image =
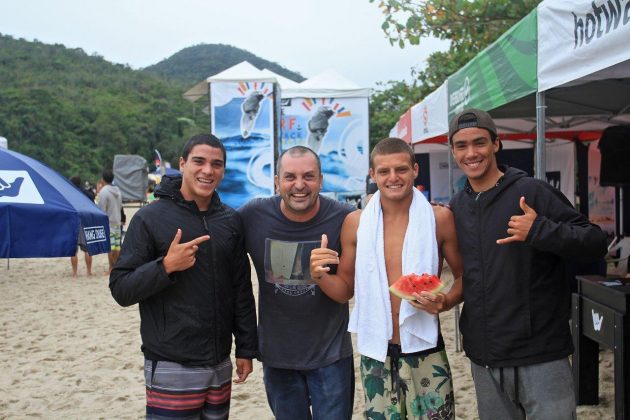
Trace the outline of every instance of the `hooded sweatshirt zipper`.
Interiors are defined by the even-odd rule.
[[[214,356],[218,355],[217,340],[217,305],[216,298],[217,300],[216,286],[216,282],[212,281],[216,277],[215,273],[214,260],[215,262],[214,253],[214,248],[209,240],[208,242],[209,250],[208,255],[210,262],[209,266],[210,272],[209,285],[212,291],[213,305],[213,318],[215,323],[215,327],[213,329],[213,336]],[[208,225],[205,213],[201,217],[204,229],[207,234],[212,238]]]

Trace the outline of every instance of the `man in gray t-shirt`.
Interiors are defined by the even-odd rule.
[[[354,208],[319,194],[323,180],[319,158],[312,150],[302,146],[296,146],[286,151],[279,157],[275,180],[278,196],[253,199],[239,209],[245,228],[245,246],[254,263],[259,281],[259,349],[263,366],[265,387],[270,406],[277,420],[324,419],[351,419],[354,394],[354,375],[351,339],[347,331],[348,304],[335,302],[326,295],[327,284],[313,282],[309,268],[311,250],[319,247],[322,234],[327,234],[329,248],[341,252],[339,241],[341,226],[346,217]]]
[[[122,202],[122,194],[119,188],[113,185],[114,177],[113,171],[109,169],[104,169],[100,183],[102,187],[98,188],[97,205],[108,215],[110,231],[110,241],[111,249],[108,254],[109,266],[108,272],[110,273],[119,256],[121,247],[121,229],[122,223],[121,219],[123,203]]]

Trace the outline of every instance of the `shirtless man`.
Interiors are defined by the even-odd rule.
[[[349,300],[357,290],[351,325],[354,317],[358,326],[358,349],[361,354],[361,375],[365,392],[366,412],[371,417],[380,413],[387,417],[398,415],[402,418],[426,418],[437,413],[442,418],[454,418],[454,400],[451,374],[438,322],[436,344],[420,351],[409,351],[401,347],[401,323],[405,320],[400,313],[423,311],[432,315],[449,309],[462,301],[462,264],[458,248],[453,215],[447,207],[434,206],[432,210],[435,223],[435,258],[427,258],[435,269],[435,274],[440,275],[444,257],[451,268],[456,281],[448,293],[428,293],[414,294],[416,300],[404,305],[399,298],[388,293],[385,297],[390,305],[375,305],[362,312],[357,310],[364,292],[359,292],[360,288],[374,290],[374,284],[388,282],[377,287],[388,287],[403,274],[410,274],[402,268],[411,266],[406,263],[404,246],[407,236],[416,234],[411,229],[417,229],[419,242],[429,243],[431,232],[414,218],[411,225],[412,203],[424,201],[425,209],[428,204],[413,185],[419,171],[413,152],[403,140],[388,137],[376,145],[370,156],[370,175],[376,183],[379,191],[372,200],[382,210],[382,255],[384,259],[385,273],[373,268],[364,269],[363,265],[374,265],[369,261],[355,264],[355,259],[367,248],[374,247],[369,240],[359,243],[360,232],[366,226],[375,234],[377,223],[371,224],[360,210],[346,216],[341,233],[341,255],[327,248],[327,237],[322,235],[322,247],[313,251],[311,257],[311,275],[326,294],[333,299],[342,302]],[[391,307],[391,318],[387,341],[372,346],[372,335],[361,337],[361,324],[373,321],[362,318],[380,313],[386,320]],[[382,361],[366,355],[362,348],[362,342],[365,349],[386,346],[387,357]],[[338,264],[336,275],[328,274],[332,264]],[[369,203],[364,212],[374,211]],[[355,268],[357,272],[357,283],[355,286]],[[426,257],[415,256],[421,260]]]

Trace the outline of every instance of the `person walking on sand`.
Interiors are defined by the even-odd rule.
[[[84,235],[80,234],[78,236],[78,245],[77,254],[70,257],[71,261],[72,273],[72,277],[78,277],[78,253],[79,249],[83,252],[86,265],[86,270],[87,276],[92,276],[92,256],[88,253],[85,241]],[[93,202],[95,197],[91,190],[88,190],[82,187],[81,182],[81,178],[78,176],[73,176],[69,178],[69,179],[72,184],[80,190]]]
[[[277,162],[275,181],[277,195],[266,198],[255,198],[239,209],[245,226],[246,248],[252,259],[259,279],[259,343],[268,402],[276,420],[306,420],[351,419],[354,396],[354,371],[351,338],[347,331],[348,315],[348,302],[335,302],[310,280],[309,267],[310,250],[319,243],[322,232],[327,233],[330,239],[329,246],[339,252],[339,234],[344,218],[353,210],[351,206],[320,195],[323,179],[319,157],[314,151],[303,146],[295,146],[283,152]]]
[[[114,178],[112,170],[107,169],[103,171],[98,194],[97,204],[101,210],[107,214],[109,219],[110,239],[111,250],[108,254],[108,263],[109,261],[108,275],[111,271],[113,266],[117,260],[120,253],[122,233],[122,222],[121,217],[123,204],[121,190],[116,186],[112,185]]]
[[[233,337],[235,342],[236,383],[244,383],[253,368],[252,359],[257,356],[256,314],[248,259],[243,246],[243,231],[240,218],[236,211],[222,203],[216,191],[225,174],[226,152],[222,142],[213,135],[199,134],[185,142],[180,160],[181,176],[165,176],[154,192],[158,200],[140,209],[131,220],[120,256],[110,275],[110,287],[113,298],[123,307],[139,303],[142,348],[145,358],[146,418],[151,419],[181,418],[228,419],[230,406],[232,365],[230,357]]]
[[[312,251],[310,270],[318,285],[336,301],[345,302],[354,296],[355,302],[349,321],[349,329],[357,334],[357,345],[361,358],[361,376],[365,393],[365,414],[367,418],[410,419],[455,419],[455,410],[452,378],[437,315],[461,302],[461,261],[452,213],[447,207],[432,206],[413,185],[419,169],[411,147],[399,138],[386,138],[375,146],[370,157],[370,175],[379,188],[363,211],[357,210],[345,219],[341,233],[341,255],[328,246],[328,238],[323,234],[321,247]],[[403,275],[427,273],[440,276],[443,258],[447,261],[456,280],[448,293],[423,292],[414,294],[415,301],[402,300],[389,292],[388,287]]]
[[[502,148],[494,122],[488,113],[477,109],[466,109],[451,119],[449,127],[449,139],[454,159],[467,178],[465,188],[454,196],[451,202],[464,269],[463,284],[464,305],[460,322],[464,350],[470,359],[479,415],[482,420],[507,419],[576,419],[576,411],[572,375],[568,357],[573,351],[569,322],[570,306],[570,286],[565,276],[564,259],[597,260],[606,254],[606,235],[577,211],[560,191],[543,181],[532,178],[518,169],[497,165],[496,154]]]

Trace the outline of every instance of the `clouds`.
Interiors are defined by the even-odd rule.
[[[265,59],[276,62],[307,77],[311,77],[324,70],[333,69],[364,87],[373,87],[379,81],[409,79],[411,66],[422,66],[427,56],[435,50],[447,48],[447,42],[423,39],[422,46],[408,46],[404,50],[390,45],[380,28],[382,17],[380,10],[367,0],[271,0],[264,2],[249,0],[182,0],[175,2],[168,0],[111,0],[107,2],[72,0],[22,0],[4,3],[0,8],[0,32],[17,38],[36,39],[46,43],[60,43],[72,48],[83,48],[88,54],[95,53],[115,63],[130,64],[134,69],[154,64],[189,46],[205,43],[223,43],[247,50]]]

